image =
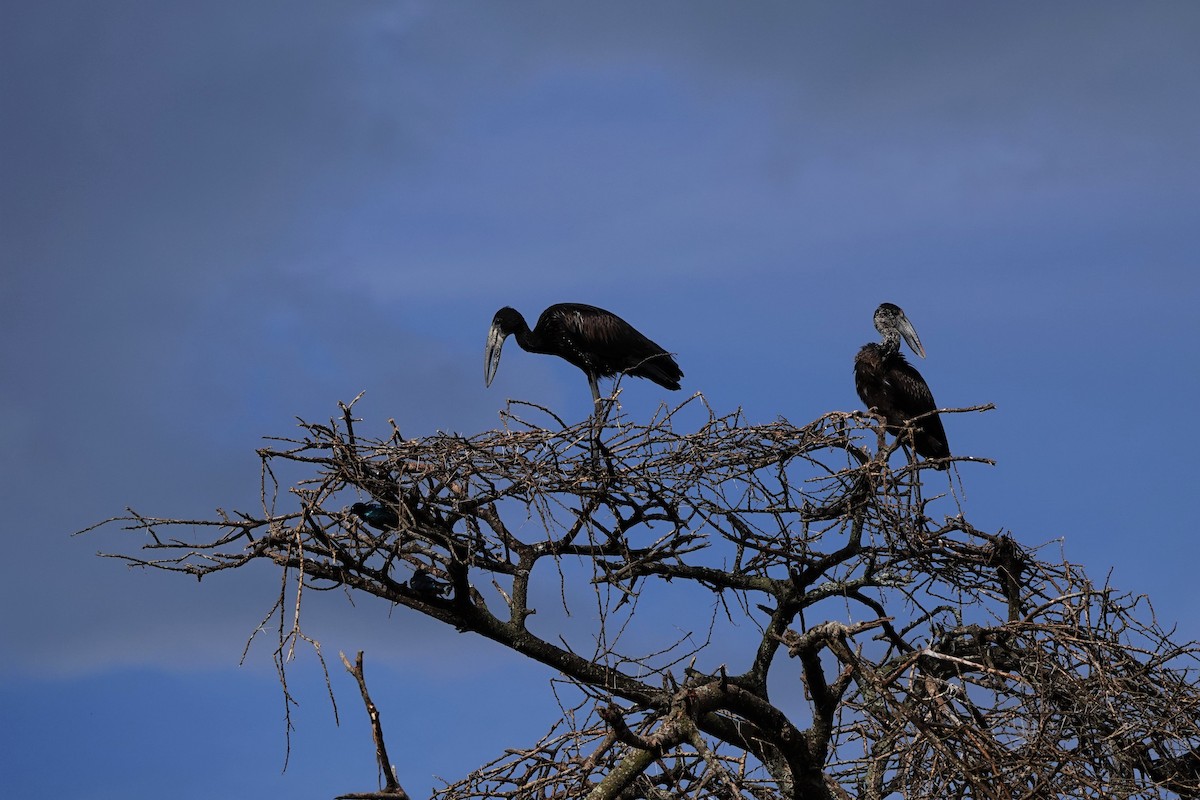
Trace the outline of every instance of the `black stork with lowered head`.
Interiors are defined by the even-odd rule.
[[[558,303],[545,309],[532,330],[518,310],[506,306],[495,313],[488,335],[485,356],[485,385],[490,386],[498,369],[503,343],[509,335],[514,336],[519,346],[528,352],[559,356],[584,372],[589,383],[595,410],[593,415],[594,441],[598,440],[598,429],[601,398],[598,386],[598,378],[625,374],[647,379],[669,390],[679,390],[683,374],[671,354],[612,312],[591,305],[576,303]]]
[[[583,371],[587,377],[594,401],[599,406],[598,379],[620,373],[648,379],[670,390],[679,390],[683,374],[671,354],[612,312],[590,305],[575,303],[560,303],[548,307],[540,316],[535,327],[530,329],[523,316],[511,307],[503,307],[495,314],[489,331],[485,355],[485,384],[489,386],[496,374],[504,341],[510,335],[514,336],[519,346],[528,352],[559,356]]]
[[[913,445],[917,454],[929,459],[943,459],[951,456],[942,422],[937,414],[931,414],[913,422],[913,418],[934,411],[937,407],[932,394],[924,378],[900,353],[901,336],[920,357],[925,358],[925,351],[912,324],[899,306],[885,302],[875,310],[874,325],[883,337],[881,342],[865,344],[858,352],[854,362],[855,384],[858,395],[868,408],[884,416],[888,429],[899,433],[907,424],[913,428]],[[947,463],[934,464],[936,469],[946,470]]]

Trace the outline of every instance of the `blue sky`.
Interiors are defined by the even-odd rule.
[[[995,402],[998,411],[946,420],[953,450],[998,461],[961,469],[968,518],[1031,545],[1055,541],[1093,576],[1153,597],[1160,619],[1200,638],[1192,591],[1196,552],[1190,399],[1200,395],[1195,349],[1200,332],[1200,7],[1187,3],[654,4],[294,2],[0,3],[0,430],[7,515],[0,587],[3,689],[0,794],[130,798],[282,795],[321,797],[374,786],[369,736],[350,678],[333,669],[342,722],[335,728],[319,671],[308,656],[294,665],[293,690],[302,701],[285,774],[282,705],[267,645],[240,651],[278,589],[265,568],[202,582],[129,570],[94,553],[134,547],[117,529],[72,539],[68,534],[130,506],[148,515],[193,516],[256,504],[260,437],[293,434],[295,416],[319,421],[364,389],[357,411],[381,431],[391,416],[408,435],[493,428],[508,396],[539,401],[574,419],[589,413],[587,385],[570,365],[509,348],[492,389],[483,388],[483,343],[492,312],[509,303],[532,317],[551,302],[582,301],[613,309],[679,356],[686,390],[761,423],[782,415],[799,425],[828,410],[857,408],[850,365],[884,299],[906,309],[930,355],[919,365],[943,407]],[[308,610],[329,655],[362,649],[404,786],[417,795],[539,735],[554,719],[543,670],[411,615],[329,596]],[[646,415],[671,395],[637,381],[622,394],[628,414]],[[463,702],[481,713],[470,725],[450,711]]]

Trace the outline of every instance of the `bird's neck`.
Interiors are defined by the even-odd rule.
[[[541,334],[534,330],[530,329],[524,320],[520,320],[517,328],[513,331],[513,335],[520,347],[528,352],[542,353],[546,352],[543,347],[543,338]]]
[[[881,331],[883,337],[881,343],[881,347],[886,357],[892,355],[899,351],[901,337],[899,332],[893,328]]]

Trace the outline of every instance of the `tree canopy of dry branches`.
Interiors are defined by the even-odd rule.
[[[497,742],[498,759],[435,791],[438,800],[481,798],[812,798],[821,800],[1200,797],[1200,691],[1196,691],[1197,645],[1173,643],[1144,598],[1093,584],[1077,565],[969,524],[950,477],[910,458],[870,414],[833,412],[799,428],[783,420],[752,426],[737,413],[716,414],[698,396],[641,424],[618,417],[605,423],[601,464],[589,457],[590,422],[568,426],[537,405],[510,403],[500,429],[469,437],[449,434],[371,439],[357,435],[352,402],[327,424],[301,423],[298,436],[262,448],[262,508],[194,521],[131,515],[112,520],[146,536],[139,550],[117,555],[133,564],[201,576],[265,560],[282,570],[278,656],[303,637],[301,598],[307,588],[342,587],[420,613],[546,665],[571,689],[561,720],[538,742]],[[347,509],[368,500],[394,511],[397,524],[378,531]],[[276,479],[284,464],[304,477],[284,489]],[[403,794],[391,772],[376,796]],[[359,658],[357,676],[376,725]]]

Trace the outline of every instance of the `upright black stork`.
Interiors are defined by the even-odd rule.
[[[897,305],[884,302],[874,312],[874,325],[883,337],[881,343],[868,343],[861,348],[855,357],[854,368],[857,393],[868,408],[884,416],[889,430],[900,431],[907,423],[913,427],[913,444],[917,454],[927,458],[948,458],[950,454],[947,438],[939,415],[932,414],[910,423],[913,418],[935,410],[937,406],[926,382],[918,371],[900,353],[900,338],[904,338],[916,354],[924,359],[925,351],[911,323]],[[947,464],[934,465],[938,469],[947,469]]]
[[[501,308],[494,316],[488,336],[485,357],[485,384],[489,387],[497,371],[504,341],[510,335],[514,335],[519,346],[529,352],[559,356],[583,371],[587,377],[596,409],[600,407],[601,400],[597,380],[621,373],[648,379],[669,390],[679,390],[683,373],[670,354],[615,314],[590,305],[574,303],[559,303],[544,309],[532,331],[519,311],[509,307]]]

